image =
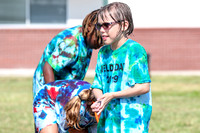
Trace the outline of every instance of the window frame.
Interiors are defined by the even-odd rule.
[[[67,20],[68,22],[67,13],[67,1],[69,0],[65,0],[66,4],[66,16],[65,23],[31,23],[30,8],[31,8],[30,1],[31,0],[25,0],[25,22],[23,23],[0,23],[0,29],[13,29],[17,28],[15,29],[22,28],[61,28],[65,27],[66,29]]]
[[[66,2],[66,12],[65,23],[31,23],[30,14],[30,9],[31,7],[30,2],[32,1],[28,0],[25,0],[25,22],[21,23],[0,23],[0,29],[62,29],[68,27],[76,26],[77,25],[81,25],[82,23],[82,18],[74,19],[69,16],[69,14],[71,11],[69,7],[72,4],[70,0],[65,0]],[[102,6],[106,5],[108,2],[108,0],[104,0],[100,2],[102,2]]]

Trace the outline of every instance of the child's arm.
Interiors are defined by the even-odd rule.
[[[53,69],[49,64],[48,62],[45,62],[43,69],[43,71],[45,83],[46,84],[50,82],[56,81],[55,80]]]
[[[139,84],[136,84],[132,87],[130,87],[126,89],[121,91],[115,92],[112,93],[113,97],[114,98],[118,98],[131,97],[138,96],[149,92],[150,88],[150,83],[143,83]],[[104,97],[103,95],[102,97]]]
[[[92,91],[96,99],[99,99],[103,94],[102,90],[98,89],[95,89],[95,87]]]
[[[98,101],[98,99],[102,98],[100,97],[104,95],[103,94],[102,90],[98,89],[93,89],[92,92],[97,100],[97,101],[92,104],[91,107],[91,108],[93,112],[97,112],[100,105],[101,105],[101,101]]]
[[[124,90],[116,92],[106,93],[98,99],[97,100],[101,101],[101,105],[97,108],[96,109],[97,114],[100,114],[111,100],[115,98],[122,98],[138,96],[149,92],[150,88],[150,83],[144,83],[140,84],[136,84],[132,87],[130,87]]]

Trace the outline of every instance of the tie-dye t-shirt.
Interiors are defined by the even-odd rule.
[[[81,26],[75,26],[77,27],[70,28],[63,31],[56,35],[46,47],[37,67],[34,74],[33,81],[33,96],[42,88],[45,83],[43,73],[43,68],[46,61],[50,64],[54,71],[55,80],[72,79],[74,79],[83,80],[84,78],[89,65],[90,59],[91,59],[92,49],[86,46],[84,39],[82,35],[82,30]]]
[[[68,101],[75,96],[77,96],[82,90],[86,89],[90,89],[91,85],[91,84],[85,81],[75,80],[58,80],[44,85],[44,88],[39,91],[36,95],[33,101],[33,112],[35,123],[36,133],[40,132],[41,130],[49,125],[53,124],[57,124],[58,125],[59,133],[68,133],[68,127],[66,123],[66,113],[64,109],[65,106]],[[84,100],[83,102],[82,100],[80,110],[80,114],[81,118],[79,123],[82,128],[87,127],[89,132],[90,133],[96,133],[97,124],[95,118],[96,117],[91,116],[87,110],[86,111],[87,106]]]
[[[139,83],[146,83],[151,82],[149,74],[148,69],[147,55],[145,49],[141,45],[134,41],[129,38],[121,47],[113,51],[110,47],[110,45],[103,46],[100,50],[98,55],[95,78],[91,88],[96,88],[102,90],[103,94],[111,92],[115,92],[124,90],[135,85]],[[119,98],[111,100],[105,109],[101,114],[97,129],[98,133],[144,133],[148,132],[148,127],[152,111],[152,107],[151,90],[148,93],[138,96],[127,98]]]

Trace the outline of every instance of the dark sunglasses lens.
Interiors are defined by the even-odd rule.
[[[105,30],[110,28],[110,25],[113,23],[102,23],[104,24],[97,23],[95,26],[97,30],[100,30],[102,26],[104,28]]]
[[[110,25],[110,23],[103,23],[102,25],[104,29],[108,29]]]

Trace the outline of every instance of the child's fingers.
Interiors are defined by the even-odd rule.
[[[96,108],[91,110],[93,111],[91,112],[98,112],[100,110]]]
[[[96,101],[96,104],[99,106],[101,106],[101,101]]]
[[[98,101],[94,102],[91,106],[91,108],[93,112],[98,112],[99,110],[100,104],[101,106],[101,101]]]
[[[103,111],[105,107],[104,102],[100,101],[99,100],[100,104],[98,108],[97,115],[98,115]]]
[[[100,109],[97,113],[97,115],[100,115],[103,110],[104,109]]]
[[[98,106],[98,101],[94,102],[93,103],[91,106],[91,108]]]
[[[91,106],[91,108],[95,108],[96,107],[96,103],[93,103]]]

